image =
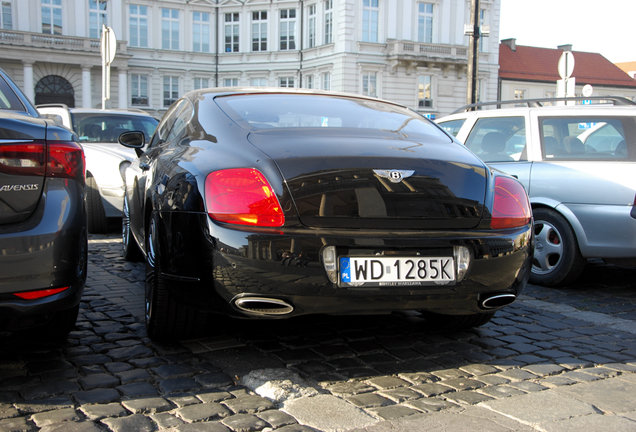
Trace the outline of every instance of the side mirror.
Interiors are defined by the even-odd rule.
[[[118,136],[118,143],[125,147],[134,149],[137,155],[140,156],[143,152],[143,148],[145,145],[145,140],[144,133],[139,131],[127,131]]]

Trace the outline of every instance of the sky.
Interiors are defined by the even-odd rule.
[[[636,0],[501,0],[500,40],[511,38],[515,38],[517,45],[531,46],[556,49],[558,45],[573,44],[572,50],[598,53],[614,63],[636,61]]]

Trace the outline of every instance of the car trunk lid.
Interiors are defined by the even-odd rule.
[[[249,140],[276,162],[286,182],[302,223],[308,227],[412,229],[468,229],[476,227],[483,216],[486,187],[485,165],[462,146],[448,140],[426,137],[426,141],[377,130],[361,134],[361,130],[317,130],[306,130],[300,141],[298,131],[266,131],[249,134]]]
[[[45,178],[46,150],[46,127],[44,122],[40,119],[33,118],[22,114],[4,112],[0,122],[0,225],[24,221],[30,216],[37,205],[41,196]]]

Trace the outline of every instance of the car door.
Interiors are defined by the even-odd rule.
[[[541,160],[533,164],[530,193],[534,199],[540,197],[566,216],[577,233],[580,248],[585,256],[625,256],[627,250],[634,248],[634,240],[624,234],[634,231],[635,220],[630,215],[635,200],[636,182],[636,115],[612,115],[607,111],[595,115],[587,112],[574,116],[534,114],[541,141]]]
[[[464,144],[490,166],[513,176],[520,180],[528,192],[530,187],[530,174],[532,167],[532,162],[528,157],[529,152],[527,132],[529,128],[528,119],[523,114],[517,115],[487,116],[478,118],[465,140]]]

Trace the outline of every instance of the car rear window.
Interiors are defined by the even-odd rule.
[[[90,143],[117,143],[119,135],[124,132],[131,131],[139,131],[144,132],[146,142],[148,142],[159,122],[152,116],[116,114],[92,113],[73,113],[72,116],[73,129],[79,137],[81,142]]]
[[[632,161],[636,159],[636,116],[583,116],[579,117],[539,117],[541,136],[543,160],[603,160],[612,159]]]
[[[249,130],[284,128],[340,128],[373,129],[404,134],[414,134],[432,136],[450,142],[449,138],[435,125],[428,120],[414,112],[393,104],[372,100],[319,95],[254,94],[217,97],[216,101],[226,114],[242,127]]]
[[[20,100],[13,91],[7,82],[0,75],[0,109],[6,110],[17,111],[25,111],[25,107],[23,105]]]

